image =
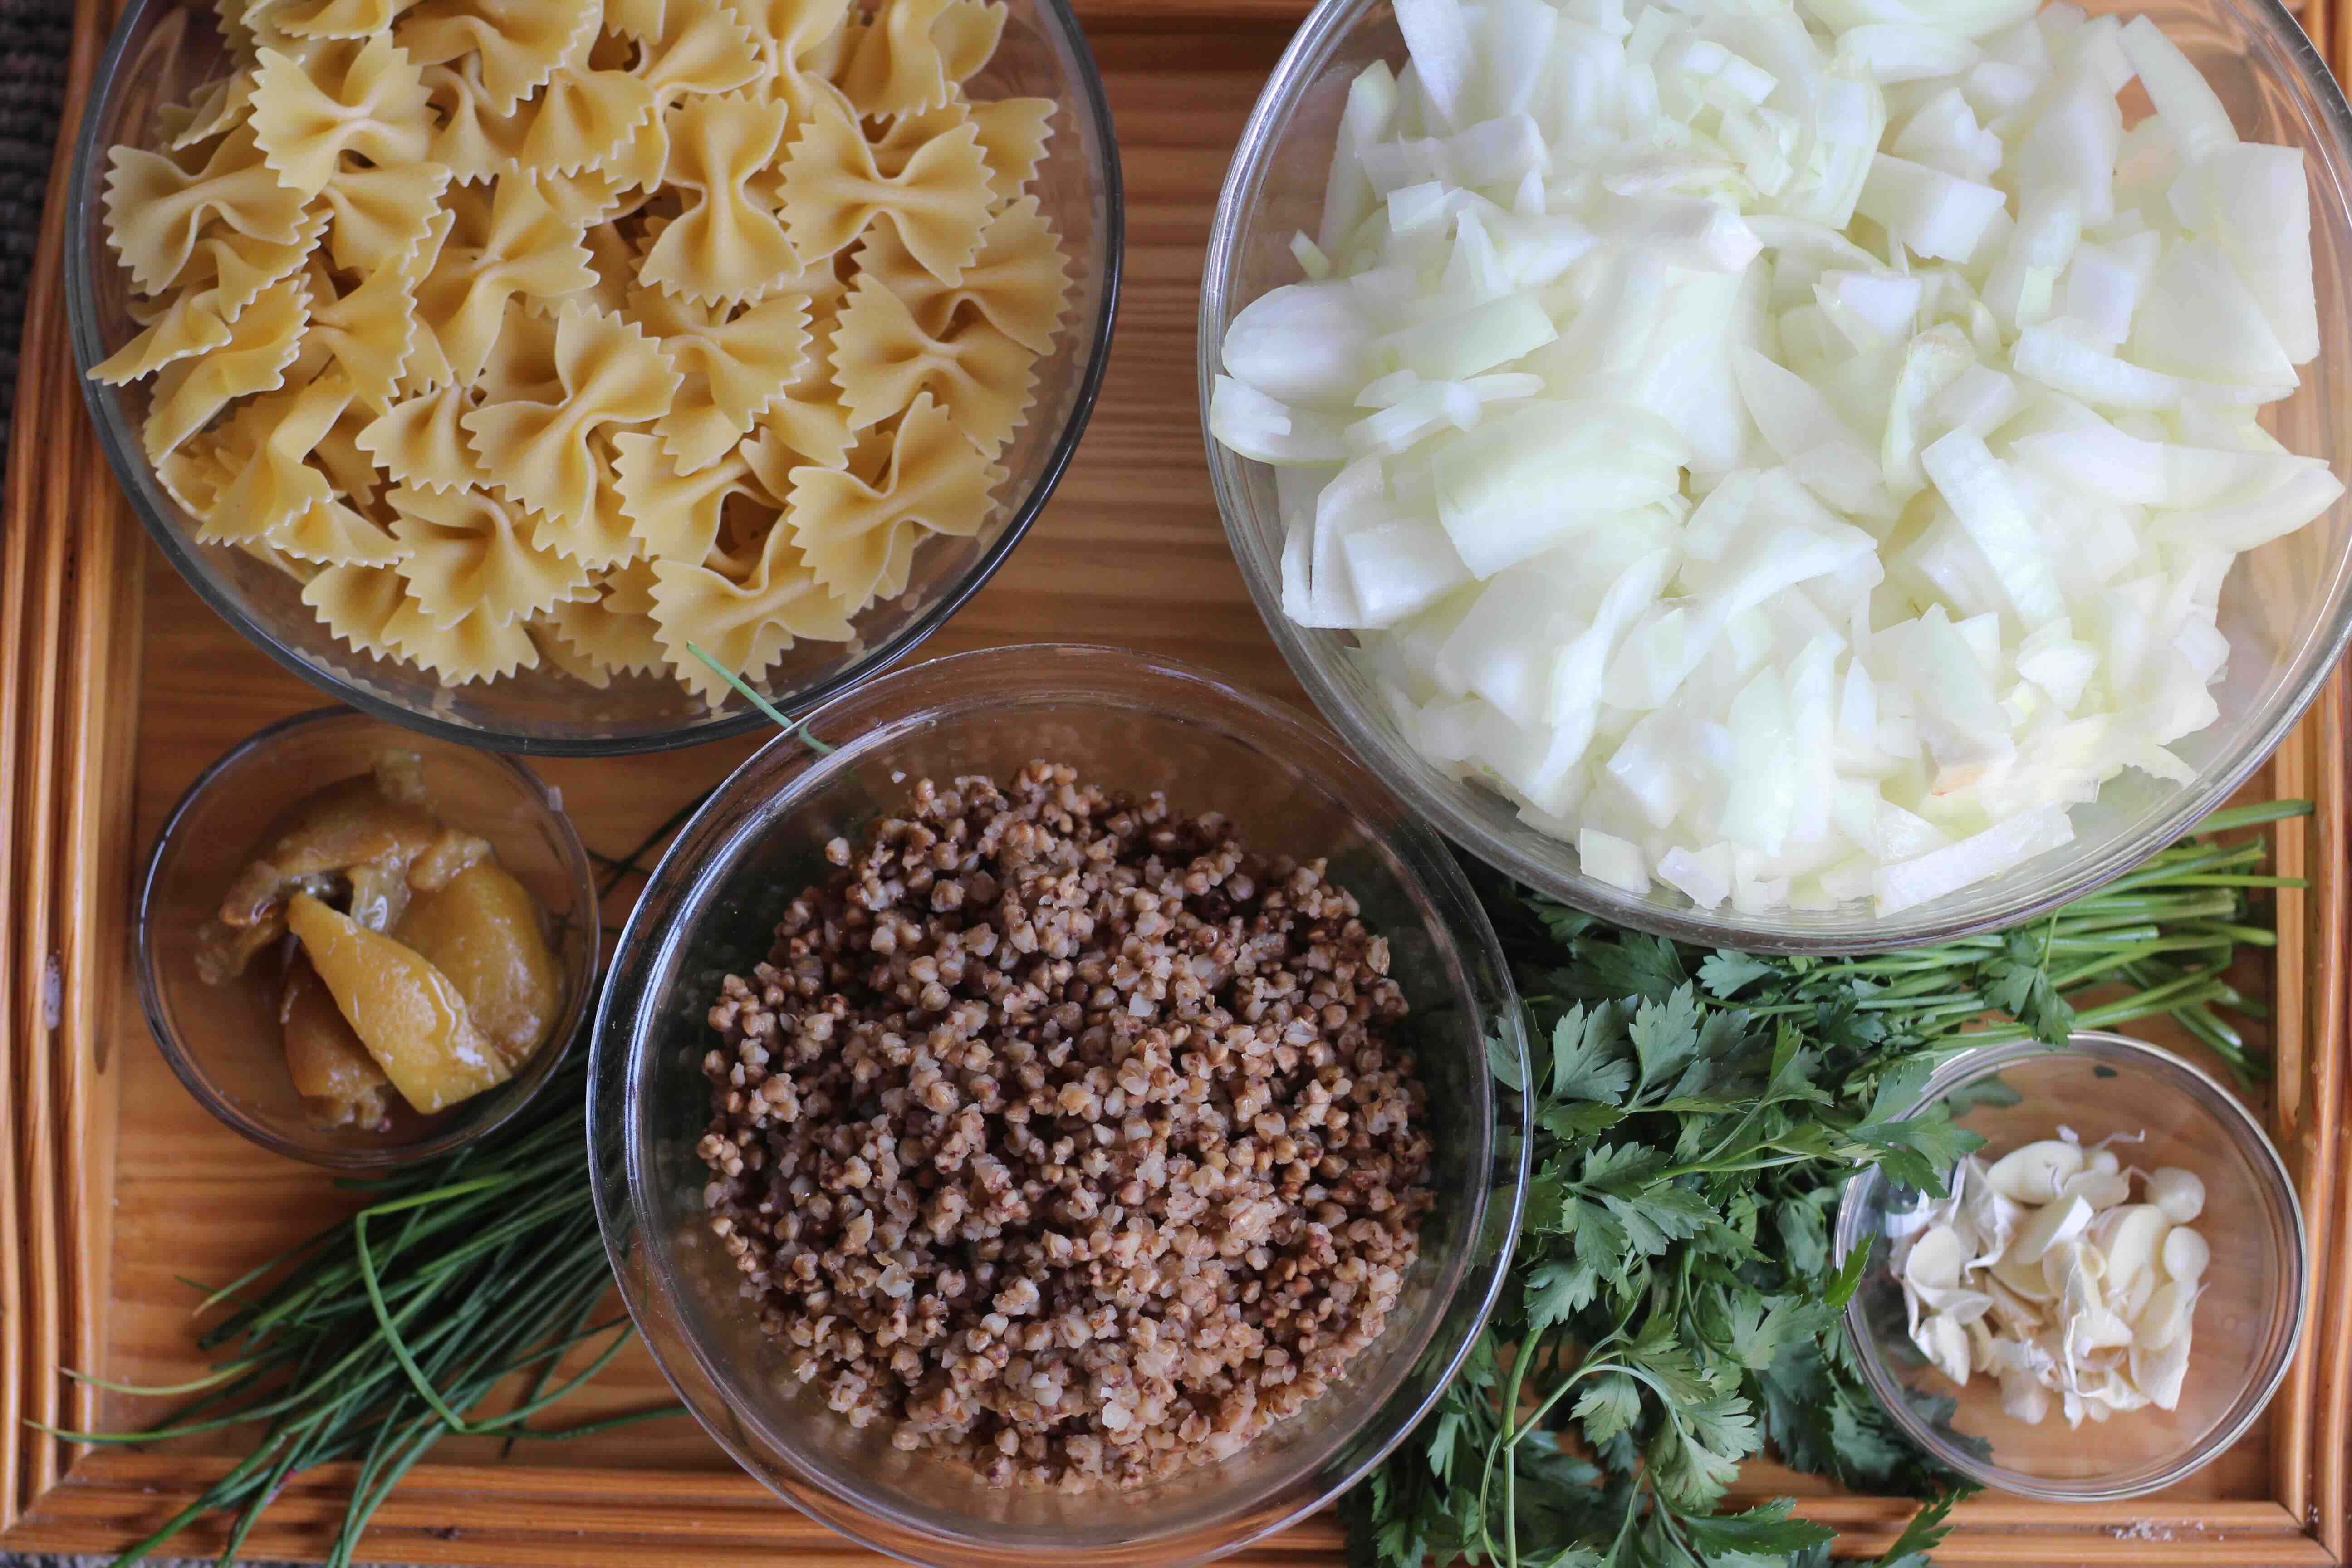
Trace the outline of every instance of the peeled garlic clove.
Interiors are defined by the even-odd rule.
[[[1994,1336],[1984,1317],[1980,1316],[1967,1321],[1964,1325],[1969,1343],[1969,1363],[1971,1372],[1977,1373],[1996,1373],[1999,1369]]]
[[[2200,1279],[2210,1262],[2210,1246],[2200,1232],[2184,1225],[2175,1226],[2164,1238],[2160,1257],[2163,1272],[2168,1280],[2189,1285]]]
[[[2056,1201],[2062,1203],[2071,1196],[2082,1197],[2096,1214],[2125,1204],[2130,1196],[2130,1183],[2128,1178],[2117,1173],[2102,1173],[2087,1169],[2069,1180],[2062,1186]]]
[[[2168,1281],[2157,1287],[2136,1320],[2134,1348],[2147,1351],[2160,1350],[2189,1330],[2194,1305],[2193,1289],[2186,1284]]]
[[[1957,1288],[1969,1250],[1951,1226],[1937,1224],[1921,1232],[1914,1242],[1903,1265],[1906,1282],[1922,1290]]]
[[[2110,1290],[2124,1291],[2139,1274],[2154,1269],[2173,1223],[2155,1205],[2136,1205],[2115,1211],[2119,1216],[2105,1240],[2106,1277]]]
[[[2039,1263],[2029,1264],[2019,1262],[2012,1251],[1995,1262],[1989,1271],[1992,1279],[2022,1300],[2032,1303],[2047,1303],[2054,1299],[2057,1290],[2047,1280]]]
[[[2175,1336],[2163,1346],[2144,1350],[2135,1344],[2130,1356],[2131,1380],[2153,1405],[2164,1410],[2174,1410],[2179,1404],[2188,1363],[2192,1335],[2185,1331]]]
[[[2205,1205],[2205,1187],[2201,1180],[2195,1173],[2183,1168],[2168,1166],[2156,1169],[2147,1178],[2146,1201],[2162,1211],[2169,1222],[2176,1225],[2187,1225],[2198,1218]]]
[[[1993,1191],[2016,1202],[2041,1205],[2051,1204],[2063,1184],[2083,1171],[2086,1156],[2077,1144],[2053,1138],[2025,1144],[1995,1161],[1986,1176]]]
[[[2112,1148],[2102,1147],[2093,1151],[2086,1158],[2085,1172],[2105,1175],[2116,1174],[2121,1171],[2121,1160]]]
[[[2011,1242],[2007,1257],[2027,1264],[2038,1261],[2052,1246],[2080,1237],[2094,1217],[2090,1205],[2078,1196],[2050,1203],[2034,1212],[2018,1230]],[[2070,1145],[2053,1143],[2053,1147],[2063,1149]]]
[[[2160,1288],[2157,1271],[2151,1269],[2142,1271],[2130,1281],[2120,1301],[2116,1304],[2116,1309],[2124,1319],[2137,1322],[2157,1289]]]
[[[2104,1255],[2082,1241],[2070,1241],[2053,1247],[2042,1260],[2043,1273],[2055,1290],[2062,1312],[2070,1317],[2103,1301],[2106,1266]]]
[[[2106,1268],[2105,1255],[2083,1240],[2072,1240],[2053,1246],[2041,1259],[2040,1268],[2053,1301],[2074,1300],[2077,1305],[2096,1296],[2095,1287],[2105,1279]]]
[[[1935,1313],[1923,1318],[1911,1335],[1915,1344],[1937,1370],[1955,1383],[1965,1385],[1969,1380],[1970,1366],[1970,1345],[1965,1327],[1946,1314]]]

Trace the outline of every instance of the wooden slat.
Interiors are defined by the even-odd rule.
[[[882,1563],[774,1500],[740,1475],[639,1476],[618,1487],[607,1477],[551,1469],[438,1465],[423,1468],[387,1502],[369,1540],[368,1556],[421,1564],[593,1568],[698,1568],[709,1563],[787,1563],[801,1568]],[[2071,1510],[2011,1500],[1978,1499],[1956,1510],[1961,1530],[1936,1554],[1940,1564],[2191,1564],[2219,1568],[2326,1568],[2336,1560],[2275,1502],[2257,1501]],[[182,1487],[222,1474],[228,1465],[103,1453],[82,1462],[72,1479],[45,1499],[31,1522],[41,1542],[60,1550],[100,1551],[137,1537],[168,1517]],[[351,1468],[338,1466],[295,1479],[247,1545],[256,1557],[313,1555],[340,1516]],[[1895,1499],[1808,1499],[1798,1511],[1840,1530],[1840,1552],[1875,1554],[1892,1544],[1914,1506]],[[1238,1568],[1301,1568],[1338,1562],[1343,1536],[1327,1515],[1228,1560]],[[217,1526],[193,1531],[184,1544],[190,1553],[217,1548],[224,1536]]]
[[[2331,1232],[2341,1073],[2331,1047],[2342,1037],[2337,988],[2326,984],[2294,984],[2298,977],[2314,977],[2314,956],[2344,952],[2344,878],[2327,876],[2313,889],[2281,889],[2275,905],[2278,939],[2273,1039],[2274,1139],[2295,1178],[2313,1248],[2305,1292],[2306,1335],[2270,1415],[2274,1495],[2289,1511],[2302,1517],[2309,1508],[2316,1476],[2312,1446],[2321,1333],[2332,1268],[2320,1240]],[[2273,759],[2273,787],[2281,797],[2325,798],[2331,777],[2323,775],[2341,763],[2344,679],[2339,671],[2315,702],[2313,714]],[[2326,848],[2340,847],[2341,820],[2305,818],[2278,824],[2273,833],[2280,864],[2301,867],[2323,864]]]
[[[89,1369],[104,1363],[117,1123],[111,1103],[117,981],[127,963],[131,839],[121,829],[134,759],[138,705],[119,696],[137,673],[137,644],[109,636],[111,626],[138,624],[144,577],[144,547],[118,494],[103,493],[83,500],[89,521],[76,569],[76,612],[72,619],[81,666],[90,672],[76,693],[58,766],[65,782],[58,948],[63,985],[54,1054],[59,1073],[61,1225],[72,1232],[60,1286],[66,1366]],[[88,1430],[98,1419],[98,1389],[78,1383],[68,1390],[66,1426]],[[100,458],[94,450],[82,450],[79,472]]]
[[[137,647],[121,631],[137,601],[123,602],[120,493],[91,482],[101,469],[71,375],[29,375],[32,395],[20,387],[7,479],[12,535],[35,515],[53,521],[34,535],[33,577],[42,596],[7,651],[28,656],[24,702],[32,727],[14,756],[23,775],[14,820],[20,841],[9,880],[21,900],[7,928],[17,946],[11,1072],[22,1119],[16,1130],[16,1205],[26,1286],[19,1305],[26,1356],[16,1394],[20,1420],[57,1426],[69,1420],[59,1366],[102,1355],[102,1294],[76,1310],[78,1292],[104,1252],[95,1247],[104,1217],[88,1174],[109,1163],[93,1132],[89,1075],[62,1053],[90,1051],[105,1021],[121,957],[119,921],[99,917],[121,910],[121,887],[109,875],[120,863],[120,791],[97,776],[107,749],[88,752],[79,738],[100,732],[90,721],[103,707],[136,713],[107,679],[115,656]],[[62,259],[72,137],[62,133],[54,151],[19,363],[71,368],[64,319]],[[60,124],[77,125],[103,37],[104,5],[77,27]],[[67,1457],[63,1444],[26,1429],[18,1468],[19,1494],[28,1501],[55,1485]],[[79,517],[99,522],[94,535],[56,522]]]
[[[11,1080],[21,1113],[14,1153],[19,1226],[18,1254],[26,1282],[19,1306],[26,1353],[20,1372],[19,1418],[26,1424],[56,1425],[60,1275],[55,1180],[58,1126],[50,1100],[50,1019],[63,975],[55,966],[53,888],[57,844],[52,829],[58,785],[53,752],[46,743],[25,757],[15,819],[19,900],[9,938],[16,947],[17,990],[8,998],[14,1043]],[[29,580],[37,597],[26,626],[25,708],[29,732],[46,742],[57,731],[67,542],[61,531],[48,530],[39,538]],[[55,1443],[27,1430],[20,1462],[20,1490],[28,1501],[55,1484],[58,1469]]]
[[[15,1085],[19,1034],[10,1010],[25,988],[18,981],[16,943],[10,938],[27,920],[18,862],[17,795],[38,741],[28,732],[26,648],[36,595],[32,566],[37,531],[23,525],[0,529],[0,1089]],[[16,1093],[0,1093],[0,1531],[5,1530],[21,1505],[21,1461],[26,1436],[21,1418],[22,1384],[28,1373],[25,1333],[27,1255],[18,1222],[22,1205],[16,1167],[21,1100]]]

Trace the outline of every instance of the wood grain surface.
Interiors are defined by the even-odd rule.
[[[251,1147],[201,1111],[156,1058],[130,984],[123,922],[131,866],[181,790],[216,755],[261,724],[322,701],[207,612],[131,523],[88,434],[63,338],[52,248],[28,330],[0,568],[0,1544],[96,1551],[138,1537],[226,1467],[236,1435],[150,1454],[79,1451],[24,1426],[133,1423],[147,1407],[71,1382],[60,1368],[89,1368],[116,1382],[173,1382],[198,1372],[187,1280],[228,1279],[320,1223],[343,1201],[322,1173]],[[1183,657],[1295,702],[1300,694],[1247,600],[1210,498],[1192,389],[1194,308],[1211,209],[1226,159],[1257,89],[1305,6],[1297,0],[1097,0],[1082,5],[1117,116],[1129,199],[1126,289],[1105,394],[1079,457],[1029,540],[925,653],[1048,638],[1109,642]],[[2342,1201],[2345,690],[2339,679],[2255,788],[2327,800],[2326,817],[2281,833],[2281,867],[2318,873],[2314,892],[2284,900],[2275,986],[2281,1079],[2273,1114],[2319,1239],[2313,1333],[2271,1416],[2232,1452],[2169,1497],[2098,1511],[1990,1499],[1971,1502],[1943,1563],[2323,1564],[2342,1558],[2352,1313],[2345,1300],[2352,1208]],[[488,1440],[450,1441],[389,1503],[366,1549],[370,1559],[460,1564],[843,1563],[875,1561],[770,1499],[684,1418],[499,1462]],[[617,850],[731,769],[755,742],[644,758],[540,763],[593,849]],[[341,1510],[345,1473],[331,1469],[298,1478],[247,1546],[258,1558],[314,1556]],[[1859,1552],[1891,1542],[1908,1505],[1834,1496],[1817,1480],[1757,1466],[1742,1490],[1796,1494]],[[632,1351],[581,1399],[581,1416],[667,1397],[650,1361]],[[1318,1519],[1235,1560],[1263,1565],[1339,1563],[1339,1529]],[[77,41],[77,93],[105,25],[96,5]],[[2335,18],[2304,11],[2326,38]]]

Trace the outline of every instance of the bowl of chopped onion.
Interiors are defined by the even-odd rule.
[[[1919,1146],[1940,1151],[1932,1191],[1870,1171],[1848,1185],[1835,1227],[1839,1257],[1865,1256],[1845,1327],[1864,1381],[1901,1429],[1938,1460],[1983,1485],[2045,1500],[2094,1502],[2138,1496],[2179,1482],[2229,1447],[2260,1415],[2284,1376],[2303,1331],[2309,1261],[2303,1216],[2284,1165],[2255,1119],[2224,1086],[2166,1049],[2116,1035],[2083,1031],[2055,1053],[2032,1041],[1973,1049],[1942,1066],[1905,1114],[1947,1129]]]
[[[1231,168],[1213,233],[1198,340],[1210,461],[1227,533],[1264,619],[1323,714],[1458,844],[1525,883],[1611,919],[1687,940],[1786,952],[1885,948],[2013,923],[2120,875],[2221,803],[2279,743],[2336,663],[2352,626],[2352,525],[2334,468],[2352,383],[2352,320],[2337,303],[2352,258],[2352,113],[2295,20],[2271,0],[2187,0],[2146,10],[2007,3],[1656,5],[1648,0],[1330,0],[1308,18],[1264,92]]]

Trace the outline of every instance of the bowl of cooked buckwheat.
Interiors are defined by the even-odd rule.
[[[590,1110],[600,1217],[630,1310],[666,1373],[714,1437],[778,1494],[861,1542],[922,1563],[1180,1563],[1220,1556],[1329,1501],[1416,1424],[1465,1355],[1499,1286],[1523,1179],[1522,1109],[1489,1076],[1490,1053],[1522,1057],[1518,1007],[1496,940],[1452,857],[1385,787],[1303,717],[1196,668],[1099,647],[1034,647],[947,658],[877,680],[829,704],[747,763],[703,805],[664,858],[622,936],[598,1013]]]

